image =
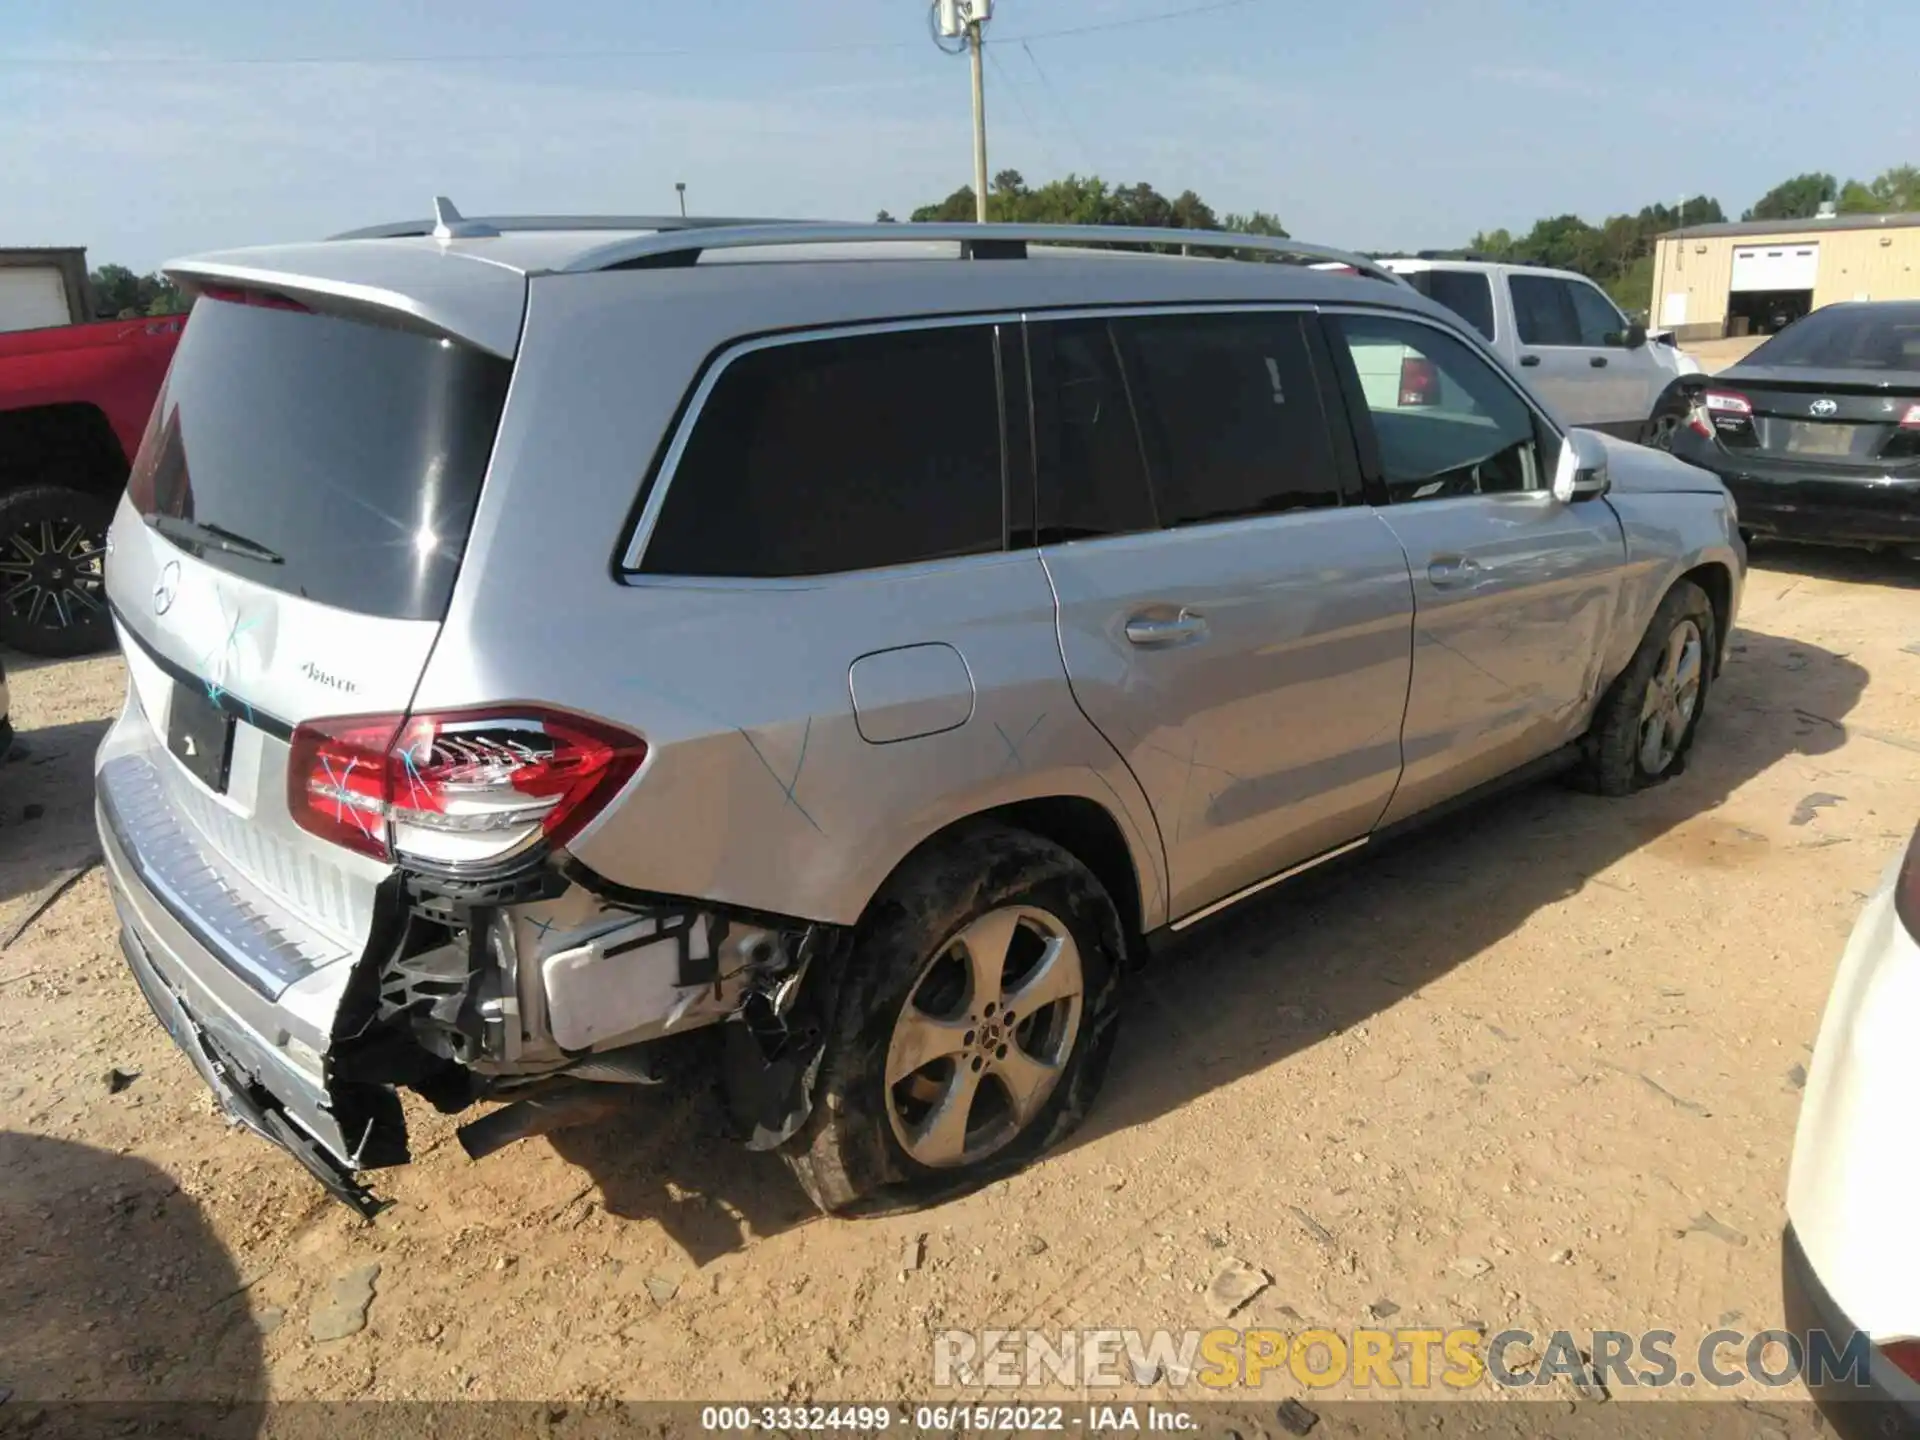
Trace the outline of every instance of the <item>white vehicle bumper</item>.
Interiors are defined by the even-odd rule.
[[[1807,1324],[1827,1330],[1837,1350],[1858,1329],[1877,1343],[1920,1335],[1920,1248],[1910,1227],[1913,1197],[1920,1182],[1920,1148],[1912,1140],[1914,1097],[1920,1093],[1920,1048],[1913,1023],[1920,1014],[1920,946],[1895,914],[1894,889],[1901,862],[1895,861],[1869,900],[1844,950],[1822,1020],[1802,1103],[1788,1185],[1788,1226],[1783,1263],[1788,1309],[1796,1330]],[[1875,1352],[1871,1365],[1872,1399],[1903,1408],[1920,1406],[1920,1386]]]

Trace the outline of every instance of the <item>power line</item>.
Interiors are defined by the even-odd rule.
[[[1098,172],[1099,166],[1091,148],[1086,142],[1082,133],[1073,119],[1071,109],[1064,102],[1029,46],[1022,40],[1021,47],[1035,70],[1069,133],[1092,171]]]
[[[1041,129],[1013,81],[1010,73],[1001,63],[992,51],[987,51],[987,57],[1004,83],[1007,90],[1013,97],[1022,116],[1027,122],[1046,161],[1053,170],[1060,171],[1058,160],[1047,143]]]
[[[902,51],[913,47],[905,42],[853,42],[831,45],[649,48],[572,51],[375,55],[217,56],[202,57],[159,55],[139,57],[117,56],[62,57],[0,54],[0,65],[89,67],[141,66],[159,69],[270,66],[301,67],[407,65],[423,64],[566,63],[606,60],[740,56],[774,56]]]
[[[79,68],[132,66],[170,69],[265,66],[310,67],[439,64],[543,64],[635,59],[746,56],[783,56],[897,52],[917,47],[909,42],[869,41],[822,45],[608,48],[587,51],[501,52],[377,55],[316,55],[200,57],[169,55],[133,56],[61,56],[0,54],[0,66],[39,66]],[[1256,4],[1262,0],[1212,0],[1203,4],[1082,25],[1001,37],[984,43],[998,45],[1067,37],[1152,24]]]
[[[988,43],[1009,44],[1033,40],[1060,38],[1143,25],[1241,7],[1261,0],[1211,0],[1211,2],[1178,9],[1084,25],[1003,37]]]

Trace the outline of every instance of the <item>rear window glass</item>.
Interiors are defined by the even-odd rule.
[[[1420,293],[1448,308],[1465,320],[1490,341],[1495,338],[1492,292],[1488,276],[1480,272],[1440,270],[1413,271],[1405,276]]]
[[[669,487],[642,562],[646,573],[702,577],[791,578],[862,570],[1001,550],[1005,539],[1004,481],[994,327],[966,324],[781,344],[745,353],[726,366],[701,411]]]
[[[1753,352],[1743,364],[1801,368],[1874,369],[1920,371],[1920,304],[1853,309],[1838,307],[1816,311],[1791,325]]]
[[[334,607],[392,619],[443,618],[469,531],[507,389],[512,364],[448,340],[337,317],[202,297],[194,305],[128,486],[133,502],[164,536],[211,564],[250,581]]]

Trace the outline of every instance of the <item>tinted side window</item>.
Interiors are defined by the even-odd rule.
[[[1488,275],[1479,272],[1434,270],[1427,273],[1429,279],[1425,291],[1430,298],[1454,311],[1490,341],[1495,337],[1491,284]]]
[[[1612,304],[1600,291],[1590,284],[1562,281],[1568,290],[1579,329],[1580,345],[1594,347],[1619,345],[1625,328],[1624,321]]]
[[[654,574],[775,578],[820,575],[995,551],[1004,545],[1003,466],[992,326],[965,326],[913,330],[775,345],[741,355],[725,367],[697,420],[646,548],[643,570]]]
[[[1575,346],[1580,344],[1579,329],[1565,282],[1551,277],[1511,273],[1509,282],[1519,338],[1522,344],[1550,346]]]
[[[1150,456],[1156,508],[1162,526],[1202,523],[1339,504],[1339,479],[1326,415],[1299,315],[1249,314],[1131,318],[1114,321]]]
[[[1375,439],[1388,499],[1394,503],[1468,495],[1518,492],[1543,488],[1548,473],[1541,454],[1553,438],[1511,386],[1468,345],[1430,326],[1378,316],[1344,315],[1332,317],[1334,333],[1352,364]]]
[[[1040,542],[1045,544],[1153,529],[1157,525],[1140,440],[1114,340],[1105,320],[1033,323],[1029,328],[1039,446]]]

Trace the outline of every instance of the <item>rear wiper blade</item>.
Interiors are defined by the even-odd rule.
[[[257,542],[213,524],[160,514],[147,517],[146,523],[162,535],[170,539],[234,554],[264,563],[285,564],[283,556]]]

